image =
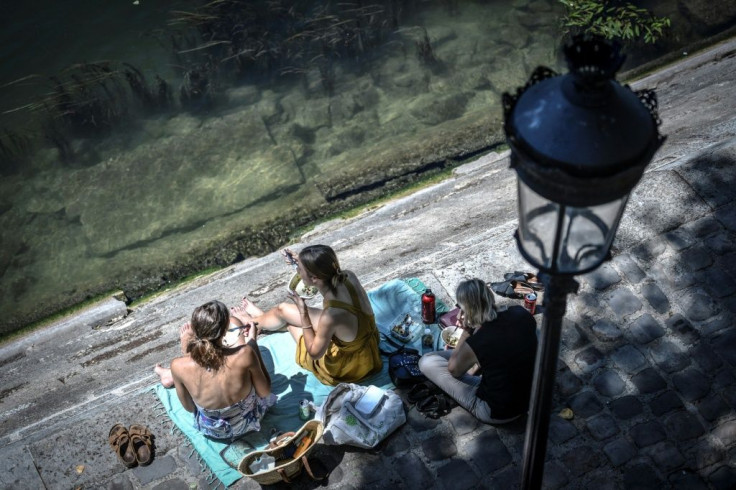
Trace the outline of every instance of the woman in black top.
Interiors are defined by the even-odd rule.
[[[431,381],[482,422],[492,424],[506,423],[518,418],[528,410],[537,347],[536,324],[534,318],[526,309],[517,305],[504,309],[496,308],[493,293],[481,279],[471,279],[460,283],[456,291],[457,305],[460,309],[456,325],[464,330],[455,349],[428,353],[419,360],[419,368]]]

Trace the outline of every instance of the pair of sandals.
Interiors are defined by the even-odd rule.
[[[490,284],[491,288],[493,292],[502,296],[514,299],[522,299],[528,294],[544,290],[544,285],[540,283],[537,277],[534,273],[517,271],[504,274],[504,282],[494,282]]]
[[[144,466],[150,464],[153,458],[153,436],[147,427],[138,424],[134,424],[127,428],[117,422],[111,429],[109,433],[109,444],[120,460],[127,468],[131,468],[137,465]]]
[[[427,417],[433,419],[437,419],[450,413],[458,404],[455,400],[450,397],[434,384],[427,381],[414,385],[407,395],[407,398],[410,404],[415,404],[418,411]]]

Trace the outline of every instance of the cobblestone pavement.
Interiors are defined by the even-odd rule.
[[[580,293],[570,297],[562,336],[543,487],[551,489],[736,488],[736,260],[736,132],[735,41],[712,51],[661,71],[638,84],[658,90],[666,144],[632,196],[615,243],[612,260],[593,273],[580,278]],[[283,282],[273,280],[279,257],[275,255],[243,263],[169,293],[132,311],[120,313],[120,302],[105,303],[106,313],[80,315],[49,330],[0,348],[0,487],[5,488],[91,488],[165,490],[213,487],[182,435],[171,431],[171,421],[154,413],[152,364],[176,355],[178,323],[196,305],[216,296],[231,304],[241,297],[245,282],[256,301],[274,304],[283,294]],[[455,285],[466,276],[497,280],[504,272],[525,269],[512,238],[515,222],[515,178],[504,154],[463,165],[452,179],[346,222],[327,223],[302,239],[304,243],[326,242],[335,245],[342,257],[372,288],[390,278],[418,276],[450,305]],[[514,489],[518,486],[526,420],[500,427],[480,424],[460,407],[438,421],[427,419],[407,405],[408,422],[374,451],[319,445],[311,457],[315,472],[330,471],[329,479],[314,483],[304,474],[290,488],[429,488],[460,490],[470,488]],[[156,435],[156,458],[150,466],[126,470],[107,447],[107,431],[115,422],[148,424]],[[231,488],[242,489],[259,487],[246,477]],[[569,421],[558,415],[564,407],[575,414]],[[417,231],[429,230],[429,236],[421,242]]]

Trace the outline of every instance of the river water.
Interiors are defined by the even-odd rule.
[[[0,334],[99,293],[121,288],[133,296],[205,267],[224,264],[279,246],[294,224],[303,224],[340,208],[352,187],[376,188],[388,177],[406,183],[408,176],[458,155],[466,155],[501,142],[501,94],[523,84],[534,67],[541,64],[562,71],[557,54],[561,5],[553,0],[410,2],[416,9],[402,16],[400,26],[392,26],[382,45],[359,59],[333,59],[328,86],[324,71],[302,64],[298,77],[221,76],[213,86],[211,103],[185,110],[177,100],[183,72],[171,53],[172,11],[191,11],[191,2],[118,1],[104,2],[35,0],[24,2],[2,2],[2,70],[0,102],[6,147],[21,140],[31,147],[0,180]],[[143,111],[129,93],[115,109],[125,114],[124,121],[102,135],[78,133],[66,138],[66,146],[53,143],[38,121],[45,112],[32,102],[55,91],[50,78],[79,63],[95,64],[105,59],[118,68],[124,61],[135,67],[149,82],[157,75],[169,82],[175,103],[168,111]]]

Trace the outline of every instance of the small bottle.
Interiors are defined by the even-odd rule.
[[[530,293],[525,296],[524,303],[524,307],[533,315],[535,314],[537,297],[535,293]]]
[[[311,413],[309,405],[309,400],[305,399],[304,399],[299,402],[299,418],[302,420],[309,420],[311,417]]]
[[[422,345],[425,347],[431,348],[433,345],[433,337],[431,331],[429,327],[424,328],[424,334],[422,337]]]
[[[435,307],[435,296],[432,292],[431,289],[427,288],[422,296],[421,300],[422,304],[422,320],[424,324],[431,324],[435,323],[435,318],[436,314]]]

